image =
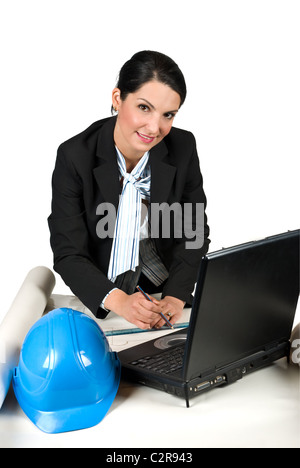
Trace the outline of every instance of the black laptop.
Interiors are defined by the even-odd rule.
[[[188,407],[191,398],[218,386],[232,383],[252,372],[269,364],[283,357],[288,357],[290,352],[290,340],[299,294],[299,241],[300,229],[257,241],[225,249],[209,254],[202,260],[188,329],[181,330],[125,350],[118,354],[122,364],[122,378],[149,386],[185,398]]]

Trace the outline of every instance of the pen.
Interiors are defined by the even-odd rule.
[[[144,292],[140,286],[137,286],[136,289],[143,294],[146,299],[151,302],[153,302],[149,296]],[[174,329],[174,328],[167,318],[166,317],[161,311],[160,314],[163,319],[170,328]]]

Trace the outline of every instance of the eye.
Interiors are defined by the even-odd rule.
[[[144,112],[148,112],[150,110],[148,106],[143,104],[141,104],[137,107],[140,107],[138,108]]]
[[[171,120],[174,118],[175,118],[175,113],[167,113],[164,115],[166,119]]]

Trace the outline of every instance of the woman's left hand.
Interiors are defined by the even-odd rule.
[[[161,311],[166,317],[172,325],[179,321],[183,314],[183,310],[185,303],[181,300],[171,296],[167,296],[159,302],[160,308],[161,306]],[[167,324],[160,316],[159,319],[151,324],[151,328],[160,328]]]

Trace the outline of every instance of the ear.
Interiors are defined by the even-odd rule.
[[[116,112],[118,111],[121,104],[121,92],[119,88],[114,88],[113,92],[112,93],[112,103],[113,107]]]

